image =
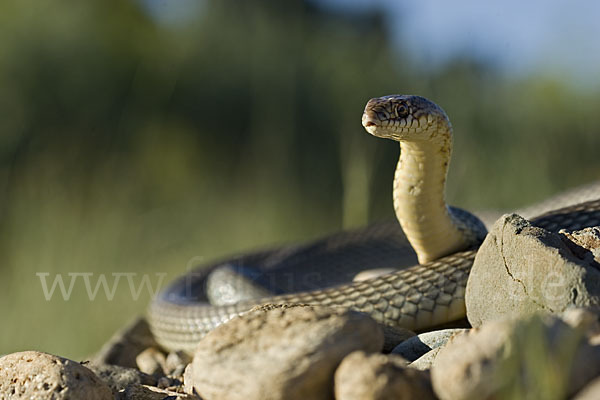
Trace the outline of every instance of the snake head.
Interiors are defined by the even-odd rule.
[[[441,133],[449,133],[451,129],[449,120],[445,112],[434,103],[423,97],[412,95],[390,95],[371,99],[367,103],[362,118],[362,124],[369,133],[377,137],[392,139],[397,141],[420,140],[430,140]]]

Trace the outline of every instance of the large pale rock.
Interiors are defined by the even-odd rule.
[[[333,378],[335,369],[345,356],[355,350],[379,352],[383,345],[383,334],[378,324],[366,315],[341,309],[299,305],[268,305],[257,308],[218,327],[201,340],[196,350],[192,364],[187,368],[184,377],[186,389],[189,393],[194,389],[204,400],[219,399],[269,400],[274,399],[333,399]]]
[[[42,400],[46,399],[57,400],[65,399],[74,400],[113,400],[113,395],[110,388],[90,370],[79,363],[68,359],[44,353],[33,351],[17,352],[0,358],[0,399],[37,399]]]
[[[536,315],[522,320],[496,320],[463,334],[456,335],[439,351],[431,370],[433,388],[441,400],[513,398],[564,398],[575,393],[588,382],[600,373],[600,347],[590,345],[583,331],[573,328],[557,317]]]
[[[533,226],[517,214],[502,216],[495,224],[478,251],[467,283],[465,299],[468,319],[473,326],[481,326],[485,321],[517,315],[528,315],[540,311],[558,313],[570,307],[598,307],[600,303],[600,265],[594,259],[590,251],[571,241],[565,234],[554,233]]]
[[[362,351],[356,351],[345,357],[335,373],[335,400],[361,400],[410,399],[435,399],[428,373],[406,367],[407,361],[399,356],[391,354],[387,355],[378,353],[374,354],[367,354]]]

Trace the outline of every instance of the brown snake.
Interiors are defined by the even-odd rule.
[[[191,351],[203,336],[218,325],[262,303],[298,303],[345,307],[366,313],[388,328],[402,327],[418,331],[465,318],[464,294],[468,276],[478,247],[486,233],[484,225],[470,213],[446,205],[444,196],[445,182],[452,145],[452,128],[444,111],[431,101],[418,96],[393,95],[369,100],[363,115],[363,126],[372,135],[400,141],[401,153],[394,181],[394,207],[399,223],[379,223],[359,230],[344,232],[300,246],[290,246],[241,256],[199,268],[179,278],[154,298],[149,307],[148,320],[158,343],[167,349]],[[224,266],[263,283],[273,295],[217,306],[208,304],[206,291],[211,272],[218,273]],[[600,199],[552,211],[531,220],[534,225],[553,231],[600,225]],[[400,267],[414,261],[414,255],[407,253],[406,242],[402,230],[415,251],[419,264],[359,282],[350,282],[355,274],[365,269]]]

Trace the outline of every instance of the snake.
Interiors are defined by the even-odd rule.
[[[389,95],[368,100],[362,115],[362,127],[373,136],[400,142],[400,154],[393,181],[393,204],[397,220],[377,223],[358,229],[342,232],[304,244],[291,245],[244,254],[198,267],[179,277],[154,297],[148,308],[148,323],[157,343],[166,350],[191,352],[205,335],[220,325],[258,305],[271,304],[302,304],[340,307],[368,314],[389,332],[402,328],[418,332],[465,319],[465,288],[477,250],[487,234],[485,225],[474,215],[464,210],[447,205],[445,198],[445,184],[452,151],[453,129],[446,112],[432,101],[417,95]],[[549,211],[531,219],[531,224],[556,232],[560,229],[575,230],[600,224],[600,200],[593,200]],[[210,304],[211,278],[220,274],[238,276],[239,285],[260,281],[266,289],[254,298],[232,295],[226,284],[217,288],[226,299],[219,304]],[[352,276],[365,269],[383,269],[386,273],[354,282]]]

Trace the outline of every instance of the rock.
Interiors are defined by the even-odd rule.
[[[600,373],[600,347],[589,345],[582,332],[569,326],[557,317],[535,315],[522,320],[498,320],[487,323],[466,333],[455,335],[439,352],[431,370],[433,388],[441,400],[513,398],[564,398],[575,393],[588,382]]]
[[[595,335],[589,338],[589,344],[593,346],[597,346],[600,345],[600,335]]]
[[[118,400],[199,400],[200,398],[194,395],[187,394],[151,387],[143,386],[138,384],[134,384],[127,387],[123,392],[119,393]]]
[[[90,370],[77,362],[50,354],[33,351],[17,352],[0,358],[0,399],[50,399],[54,400],[67,399],[112,400],[113,394],[108,386]]]
[[[596,263],[600,263],[600,227],[590,227],[577,231],[569,231],[562,228],[558,233],[565,236],[570,242],[575,244],[575,246],[570,246],[571,250],[580,258],[590,262],[595,261]]]
[[[412,368],[423,371],[429,370],[433,364],[439,352],[442,347],[438,347],[431,350],[416,360],[409,364],[409,367]]]
[[[136,369],[121,367],[121,366],[105,364],[98,364],[93,362],[85,364],[85,365],[110,387],[114,394],[124,389],[131,384],[157,385],[157,379]]]
[[[173,383],[172,380],[166,377],[162,377],[158,379],[158,381],[155,387],[162,389],[166,389],[172,386]]]
[[[442,329],[423,333],[408,339],[401,343],[392,350],[392,353],[399,355],[410,362],[415,361],[431,350],[437,348],[446,344],[453,335],[467,331],[467,329]]]
[[[597,377],[588,384],[580,391],[577,394],[572,400],[596,400],[600,399],[600,377]]]
[[[166,358],[164,354],[156,348],[151,347],[146,349],[137,355],[136,359],[136,363],[139,370],[147,374],[152,375],[157,377],[164,376],[166,367]]]
[[[259,307],[218,327],[203,338],[196,349],[193,361],[186,370],[184,377],[186,391],[190,394],[194,388],[204,400],[216,399],[243,400],[259,399],[263,400],[282,399],[333,399],[333,378],[335,369],[345,356],[356,349],[374,352],[382,351],[383,335],[378,324],[367,315],[343,309],[301,305],[266,305]]]
[[[345,357],[335,373],[335,400],[373,400],[396,399],[435,399],[428,373],[406,367],[407,361],[399,356],[391,354],[367,354],[362,351],[356,351]]]
[[[166,362],[166,370],[165,372],[169,375],[177,377],[181,377],[184,371],[187,366],[191,361],[191,357],[186,353],[182,351],[178,351],[176,352],[172,352],[167,355]]]
[[[96,355],[92,357],[92,361],[97,364],[108,364],[117,365],[129,368],[137,368],[136,359],[137,355],[147,348],[158,346],[151,332],[147,321],[142,317],[138,317],[125,327],[117,332],[113,336],[101,349]]]
[[[506,325],[497,323],[489,323],[479,330],[474,329],[467,333],[455,335],[444,348],[439,351],[431,369],[432,382],[435,391],[440,399],[471,399],[480,389],[481,399],[486,398],[497,389],[494,373],[496,372],[496,363],[484,364],[485,360],[499,359],[503,344],[509,335],[509,330]],[[499,328],[493,336],[488,338],[490,329],[495,329],[497,324]],[[479,387],[487,384],[492,387],[484,391]]]
[[[477,253],[467,284],[465,298],[468,320],[475,327],[480,326],[487,321],[518,315],[529,315],[539,311],[559,313],[570,307],[600,307],[600,265],[589,256],[589,252],[571,241],[564,235],[550,232],[541,228],[531,226],[529,222],[515,214],[505,215],[496,222]]]
[[[583,332],[589,337],[594,337],[600,334],[600,318],[599,311],[597,310],[582,308],[569,308],[563,312],[560,316],[561,319],[570,326]]]

